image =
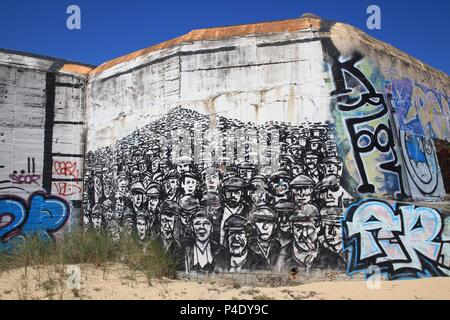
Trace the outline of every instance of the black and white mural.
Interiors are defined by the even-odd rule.
[[[176,107],[161,118],[137,130],[110,146],[88,153],[86,159],[83,203],[84,223],[100,230],[106,230],[114,241],[119,241],[124,234],[136,234],[142,242],[156,238],[169,251],[177,255],[186,272],[240,272],[260,270],[281,271],[295,267],[301,270],[332,268],[345,268],[341,244],[341,223],[342,209],[352,200],[350,195],[341,185],[342,161],[337,152],[334,127],[328,123],[306,123],[296,126],[281,122],[270,122],[263,124],[247,123],[217,115],[203,115],[192,110]]]

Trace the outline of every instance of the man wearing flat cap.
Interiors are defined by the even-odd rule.
[[[279,271],[289,270],[294,267],[303,270],[308,271],[312,268],[317,269],[339,269],[343,270],[345,266],[343,259],[337,254],[328,249],[321,246],[318,239],[317,219],[319,215],[318,208],[311,204],[303,204],[300,208],[290,219],[291,231],[293,235],[293,240],[281,249],[277,263]]]
[[[270,191],[271,191],[269,184],[263,176],[259,176],[257,175],[251,180],[248,189],[249,194],[249,198],[253,207],[257,207],[264,206],[268,205],[271,200],[271,195]]]
[[[170,170],[164,175],[163,180],[163,188],[164,194],[163,198],[166,200],[176,201],[177,203],[179,196],[179,175],[177,171],[173,169],[171,170]]]
[[[342,162],[339,157],[335,156],[330,156],[323,159],[322,162],[323,167],[322,171],[323,171],[325,175],[336,175],[340,177],[342,176],[342,168],[343,170]]]
[[[321,229],[319,233],[319,240],[321,245],[342,256],[343,256],[342,249],[342,224],[341,226],[342,209],[337,207],[327,207],[320,210],[321,222]]]
[[[185,155],[184,156],[180,156],[175,159],[176,169],[178,173],[180,175],[185,172],[189,172],[192,171],[193,162],[194,162],[193,158],[189,156]]]
[[[299,175],[293,179],[290,183],[290,188],[292,196],[293,201],[299,206],[306,203],[310,203],[313,201],[312,197],[315,184],[314,180],[309,177],[305,175]]]
[[[145,198],[145,189],[142,183],[140,182],[136,182],[131,185],[130,190],[132,198],[132,209],[135,216],[139,213],[143,211],[143,205],[146,199]]]
[[[273,191],[273,195],[274,203],[277,203],[282,200],[288,200],[289,196],[289,184],[292,178],[292,177],[289,171],[284,170],[280,170],[275,172],[269,177],[269,181],[271,184],[271,190]]]
[[[213,228],[211,217],[204,209],[201,209],[193,215],[191,220],[195,238],[193,242],[186,246],[185,255],[185,267],[186,273],[195,272],[212,272],[214,269],[214,260],[223,248],[218,243],[211,239]]]
[[[234,215],[226,221],[224,228],[226,240],[225,243],[225,249],[220,252],[215,260],[215,271],[220,272],[242,272],[260,270],[264,270],[269,268],[266,259],[249,248],[248,244],[249,230],[249,222],[243,217],[238,215]]]
[[[181,266],[183,264],[184,252],[184,248],[182,244],[176,239],[175,234],[175,230],[177,222],[176,218],[180,211],[179,205],[175,202],[169,200],[165,200],[161,205],[160,232],[157,238],[161,241],[164,249],[172,255]]]
[[[340,186],[340,177],[336,175],[328,175],[321,181],[315,186],[314,192],[318,195],[318,199],[316,201],[319,208],[330,207],[335,207],[342,208],[344,204],[344,200],[348,202],[352,200],[351,196],[345,189]]]
[[[196,194],[197,189],[199,185],[199,177],[195,174],[192,172],[184,172],[181,176],[180,181],[181,179],[181,187],[184,196],[189,195],[195,196]]]
[[[244,201],[244,191],[246,187],[245,181],[240,177],[231,177],[226,179],[222,183],[222,187],[225,193],[225,204],[223,210],[222,216],[220,220],[220,244],[224,245],[225,236],[224,227],[226,222],[229,218],[233,216],[238,215],[246,217],[248,215],[249,209],[248,205]]]
[[[294,215],[298,209],[296,205],[290,201],[282,200],[276,204],[273,208],[277,216],[277,224],[278,228],[276,237],[279,241],[282,247],[293,240],[290,227],[290,217]]]
[[[310,177],[316,183],[317,183],[323,178],[323,174],[320,172],[318,162],[319,157],[317,152],[312,151],[308,151],[305,155],[306,175]]]
[[[179,221],[180,223],[178,227],[177,233],[177,237],[180,242],[184,245],[193,241],[194,236],[191,224],[191,219],[195,212],[197,212],[200,208],[200,204],[199,200],[191,195],[187,195],[180,198],[179,203],[180,208]]]
[[[270,208],[266,206],[254,208],[249,214],[249,220],[252,225],[256,235],[250,239],[249,246],[254,252],[262,256],[264,256],[267,262],[271,267],[275,266],[281,247],[280,242],[275,238],[277,226],[276,220],[277,218],[276,213]]]
[[[159,231],[160,227],[159,226],[159,207],[161,196],[161,190],[159,185],[155,183],[151,183],[148,187],[146,191],[148,203],[147,204],[147,210],[148,228],[148,232],[152,237],[156,235]]]

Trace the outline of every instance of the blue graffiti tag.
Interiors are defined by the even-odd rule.
[[[347,272],[351,274],[357,271],[366,271],[372,266],[377,266],[381,272],[390,279],[419,278],[431,276],[445,276],[450,266],[438,262],[449,257],[443,257],[443,249],[446,245],[446,241],[442,241],[441,235],[443,228],[441,216],[437,210],[430,208],[399,204],[394,202],[390,203],[380,200],[367,199],[349,207],[342,218],[343,242],[343,250],[348,253],[348,261]]]
[[[43,240],[54,240],[54,233],[61,229],[65,225],[68,220],[70,212],[70,206],[65,200],[57,196],[51,195],[47,195],[40,191],[30,195],[27,201],[19,197],[10,195],[0,196],[0,252],[9,250],[28,236],[36,235]]]

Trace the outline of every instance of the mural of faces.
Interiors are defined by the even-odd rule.
[[[99,230],[106,229],[118,242],[122,234],[136,234],[142,242],[152,239],[164,240],[166,250],[177,250],[184,253],[185,264],[198,271],[213,270],[217,259],[226,270],[231,263],[230,259],[246,257],[259,260],[241,269],[263,267],[266,263],[271,268],[275,268],[281,252],[294,244],[303,250],[329,250],[340,253],[340,227],[327,222],[309,224],[291,223],[291,218],[300,212],[305,204],[316,206],[320,210],[326,208],[342,209],[343,188],[339,186],[342,163],[333,151],[335,143],[331,139],[334,129],[331,125],[318,123],[295,126],[284,123],[253,124],[218,116],[216,120],[217,131],[215,135],[216,141],[196,141],[202,134],[193,134],[194,130],[204,133],[210,129],[210,118],[188,109],[175,108],[166,115],[133,132],[119,141],[113,146],[94,151],[86,160],[86,166],[90,171],[85,176],[85,185],[91,185],[92,192],[85,192],[83,201],[85,213],[84,222]],[[263,164],[250,157],[251,150],[257,150],[261,139],[241,135],[257,131],[266,135],[267,158]],[[242,134],[235,137],[235,145],[243,150],[230,149],[218,150],[221,144],[215,142],[232,140],[231,129]],[[227,226],[229,220],[237,217],[241,218],[247,222],[239,221]],[[186,150],[199,150],[201,155],[185,154]],[[178,128],[185,129],[183,135],[177,136]],[[210,148],[206,142],[214,144],[215,148]],[[258,214],[251,213],[256,209],[260,210]],[[271,141],[275,136],[280,141]],[[177,140],[180,146],[173,145]]]

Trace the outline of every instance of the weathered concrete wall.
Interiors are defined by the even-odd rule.
[[[3,54],[0,75],[5,87],[3,108],[8,111],[4,126],[5,151],[0,159],[10,180],[3,182],[17,213],[29,211],[40,218],[42,210],[26,208],[49,206],[54,202],[39,193],[28,205],[22,202],[30,192],[41,189],[57,197],[59,217],[50,229],[57,229],[65,223],[66,211],[77,210],[82,191],[83,220],[86,225],[105,230],[117,241],[125,234],[136,233],[142,241],[155,238],[179,257],[180,268],[188,272],[226,271],[239,272],[266,270],[288,273],[293,266],[301,271],[331,269],[349,272],[365,271],[367,275],[384,273],[389,279],[450,274],[449,217],[433,209],[399,202],[403,200],[436,200],[446,195],[433,139],[449,140],[449,78],[392,47],[380,42],[349,26],[309,17],[290,20],[192,31],[185,35],[105,63],[90,72],[87,83],[81,66],[9,54]],[[11,231],[11,216],[0,221],[1,236]],[[89,128],[82,139],[84,124]],[[83,171],[84,188],[79,178]]]
[[[122,234],[136,232],[142,240],[156,236],[170,250],[178,253],[186,271],[236,271],[269,269],[275,272],[288,270],[292,267],[357,271],[380,271],[391,278],[449,274],[448,219],[435,210],[368,198],[403,199],[437,199],[445,194],[432,138],[448,139],[448,77],[351,27],[310,18],[252,25],[194,31],[184,36],[106,63],[93,71],[88,85],[87,112],[88,125],[85,191],[83,205],[85,223],[108,230],[118,241]]]
[[[52,235],[64,226],[70,225],[69,219],[74,223],[79,220],[82,189],[82,176],[84,152],[84,114],[86,73],[91,69],[81,66],[77,68],[58,60],[5,51],[0,51],[0,108],[1,112],[0,133],[0,184],[1,250],[10,246],[14,241],[18,241],[21,235],[34,230],[38,230],[47,237]],[[71,71],[64,71],[65,66]]]

